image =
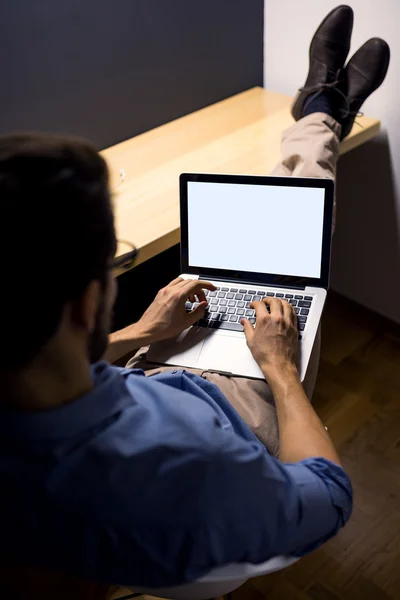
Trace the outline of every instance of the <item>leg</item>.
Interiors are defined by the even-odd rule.
[[[199,369],[185,369],[184,370],[195,374],[217,385],[220,390],[255,434],[266,447],[271,454],[277,455],[279,448],[277,419],[273,397],[269,387],[264,380],[255,380],[238,377],[230,377],[213,372],[203,371]],[[148,347],[143,347],[135,356],[128,361],[126,367],[142,369],[149,378],[166,371],[176,370],[176,367],[164,367],[147,361],[146,356]]]
[[[276,176],[323,177],[335,178],[339,149],[340,125],[331,117],[322,113],[315,113],[296,123],[283,134],[282,145],[282,161],[274,170],[272,174]],[[279,450],[279,441],[277,419],[273,397],[269,387],[265,381],[226,376],[195,369],[185,369],[204,378],[217,385],[225,396],[256,435],[273,455],[277,455]],[[307,395],[311,401],[318,371],[320,344],[320,332],[318,332],[303,385]],[[177,367],[161,367],[146,360],[147,347],[140,350],[128,363],[126,367],[143,369],[148,377],[167,370],[175,370]]]
[[[277,419],[274,401],[270,388],[264,380],[256,380],[239,377],[230,377],[212,372],[185,368],[185,371],[191,372],[206,379],[218,386],[221,391],[239,414],[272,455],[277,456],[279,451],[279,440]],[[147,347],[142,347],[137,354],[128,361],[127,368],[137,368],[145,371],[146,376],[150,377],[169,370],[176,370],[176,367],[164,367],[146,360]],[[307,395],[311,399],[315,384],[318,369],[320,346],[320,333],[318,332],[303,385]]]
[[[283,134],[282,143],[282,160],[275,168],[271,175],[278,176],[318,177],[335,179],[336,169],[339,153],[340,126],[331,116],[321,113],[315,113],[297,122]],[[277,455],[279,451],[279,437],[277,419],[274,401],[270,388],[265,381],[234,377],[228,377],[214,373],[204,372],[202,376],[218,386],[243,419],[267,448],[271,454]],[[303,386],[308,397],[311,401],[317,377],[319,363],[321,334],[319,329],[314,345]]]
[[[335,179],[338,159],[341,127],[332,117],[326,114],[317,112],[305,117],[297,122],[284,133],[282,139],[282,160],[276,166],[271,175],[280,176],[310,177]],[[335,222],[336,204],[335,200],[333,227]]]
[[[292,114],[297,122],[282,135],[282,159],[271,175],[278,176],[317,177],[335,179],[339,154],[339,141],[350,132],[356,114],[367,97],[382,83],[387,71],[390,53],[386,43],[375,38],[364,45],[344,68],[349,49],[353,20],[352,10],[348,7],[341,6],[332,11],[317,30],[310,47],[310,69],[306,84],[294,103]],[[218,386],[237,411],[273,455],[279,452],[277,417],[273,398],[270,389],[265,381],[226,376],[197,370],[190,370]],[[307,395],[311,399],[315,384],[319,364],[320,330],[316,339],[303,385]],[[171,368],[152,365],[145,360],[145,354],[139,352],[126,366],[144,368],[148,376]]]
[[[270,175],[280,176],[310,177],[335,179],[337,163],[339,155],[339,145],[341,126],[329,115],[322,113],[313,113],[299,121],[282,134],[282,158]]]

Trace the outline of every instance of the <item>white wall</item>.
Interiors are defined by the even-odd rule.
[[[400,255],[399,251],[400,207],[400,0],[349,0],[355,14],[353,41],[349,57],[370,37],[379,36],[387,40],[392,49],[392,60],[388,76],[384,84],[365,104],[364,113],[382,119],[383,133],[375,140],[343,157],[339,164],[337,193],[338,201],[338,220],[334,243],[332,278],[332,288],[400,323]],[[265,0],[265,42],[264,85],[269,89],[293,95],[300,86],[304,84],[308,68],[308,47],[313,34],[322,19],[331,9],[339,4],[338,0]]]

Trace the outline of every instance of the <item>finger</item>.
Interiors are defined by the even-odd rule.
[[[198,321],[204,316],[205,310],[207,307],[207,302],[201,302],[196,308],[195,310],[187,314],[187,319],[190,325],[194,324]]]
[[[205,293],[203,289],[202,289],[197,292],[197,297],[199,302],[206,302],[208,305],[207,297],[206,299]]]
[[[291,322],[297,329],[298,323],[297,315],[295,307],[291,305],[292,310],[291,313]]]
[[[293,316],[294,310],[292,306],[289,302],[286,301],[282,301],[283,311],[284,316],[285,320],[289,323],[293,323]]]
[[[170,282],[167,286],[168,287],[174,286],[180,283],[185,281],[182,277],[178,277]]]
[[[200,285],[200,289],[208,289],[212,291],[215,291],[217,288],[217,286],[211,282],[203,280],[197,280],[197,284]]]
[[[268,313],[266,304],[262,301],[254,301],[250,303],[250,308],[254,309],[256,314],[256,317],[259,318],[267,316],[270,313]]]
[[[189,298],[184,297],[185,301],[187,300],[185,299],[189,299],[189,301],[193,303],[198,302],[207,302],[207,298],[206,297],[203,289],[201,289],[195,294],[189,294],[191,295],[187,297]]]
[[[240,320],[240,323],[244,326],[244,331],[246,338],[247,342],[249,342],[254,334],[254,328],[253,326],[248,319],[244,318]]]
[[[279,299],[271,297],[265,297],[262,301],[265,305],[270,307],[270,312],[271,316],[282,316],[283,314],[283,302]]]
[[[197,295],[202,293],[204,289],[209,289],[207,290],[214,291],[217,287],[212,283],[200,280],[188,280],[183,283],[180,287],[181,296],[186,298],[193,293]]]
[[[297,328],[297,315],[295,309],[295,308],[290,302],[285,300],[281,300],[282,305],[283,307],[283,311],[284,317],[288,322],[294,324]]]

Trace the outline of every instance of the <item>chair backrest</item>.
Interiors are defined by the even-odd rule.
[[[132,585],[136,591],[162,598],[166,598],[170,600],[202,600],[226,595],[239,587],[246,581],[251,578],[275,572],[287,568],[298,560],[298,558],[281,556],[270,559],[262,564],[256,565],[247,563],[239,564],[231,564],[213,570],[198,580],[189,584],[168,588],[157,589],[141,588]]]

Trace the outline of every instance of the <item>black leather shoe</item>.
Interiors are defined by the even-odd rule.
[[[311,43],[309,52],[310,64],[308,76],[305,85],[301,88],[292,108],[292,115],[296,121],[302,118],[305,105],[309,97],[320,91],[336,87],[341,79],[341,75],[349,52],[353,27],[354,15],[352,8],[345,5],[341,5],[330,12],[325,18],[315,33]]]
[[[390,61],[390,49],[387,43],[383,40],[379,38],[372,38],[361,47],[350,60],[345,70],[343,81],[339,88],[347,99],[346,107],[340,120],[342,127],[342,132],[341,139],[345,138],[351,131],[356,117],[362,105],[365,101],[383,82],[387,73]]]

